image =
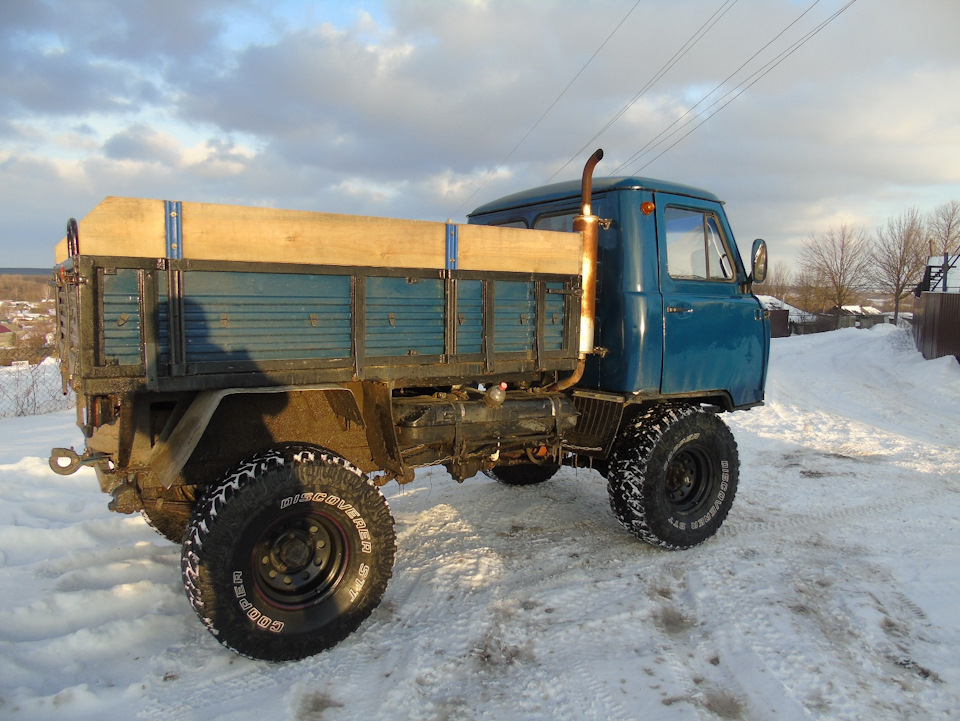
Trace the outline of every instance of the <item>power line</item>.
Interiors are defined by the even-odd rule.
[[[642,0],[636,0],[635,3],[581,68],[573,77],[566,86],[498,165],[486,175],[480,185],[454,210],[454,216],[465,206],[508,161],[540,124],[597,56],[600,52],[638,6]]]
[[[810,6],[775,36],[752,55],[733,72],[726,77],[692,106],[682,115],[676,119],[643,147],[614,169],[612,175],[618,174],[621,170],[632,162],[638,157],[642,156],[647,149],[658,145],[660,140],[671,128],[680,123],[696,108],[738,74],[752,61],[781,37],[792,27],[810,12],[821,0],[815,0]],[[672,133],[666,137],[672,137]]]
[[[638,173],[661,157],[739,97],[757,82],[764,77],[853,5],[858,0],[849,0],[849,2],[803,37],[751,75],[745,80],[706,108],[695,115],[691,121],[678,128],[645,151],[635,153],[632,158],[642,157],[677,133],[693,124],[695,120],[708,112],[722,102],[724,102],[716,111],[694,126],[674,142],[654,157],[636,169],[633,173]]]
[[[595,141],[621,117],[681,59],[696,45],[733,6],[739,0],[724,0],[720,7],[681,47],[627,103],[567,161],[544,182],[549,183],[577,158],[587,147],[592,147]]]
[[[688,122],[667,133],[724,85],[812,10],[821,0],[815,0],[809,7],[683,114],[644,146],[616,168],[614,174],[636,159],[643,157],[686,128],[691,128],[674,142],[633,172],[639,172],[657,160],[722,110],[804,45],[857,1],[851,0],[836,12],[731,90],[692,117]],[[549,183],[618,120],[698,43],[739,0],[724,0],[720,7],[704,23],[629,101],[562,166],[545,181]],[[597,49],[502,161],[486,175],[481,183],[457,208],[454,214],[458,213],[512,157],[562,98],[639,5],[641,0],[637,0]],[[717,110],[695,125],[696,120],[718,106]]]

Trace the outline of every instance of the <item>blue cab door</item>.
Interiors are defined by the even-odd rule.
[[[746,272],[720,204],[715,202],[657,192],[655,196],[663,315],[663,353],[661,393],[665,395],[710,392],[727,392],[736,407],[762,401],[769,342],[768,322],[763,307],[748,288]]]

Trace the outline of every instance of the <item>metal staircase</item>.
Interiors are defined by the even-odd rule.
[[[948,273],[955,268],[960,258],[960,247],[957,251],[946,263],[941,262],[935,265],[928,264],[925,270],[923,278],[919,285],[914,290],[914,296],[919,297],[921,292],[936,291],[946,292],[946,278],[953,277]]]

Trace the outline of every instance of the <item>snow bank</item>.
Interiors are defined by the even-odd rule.
[[[955,611],[960,583],[960,367],[953,358],[924,362],[901,330],[880,327],[774,340],[766,407],[728,417],[741,448],[741,487],[730,517],[717,537],[690,552],[669,553],[641,544],[622,532],[610,513],[603,480],[593,472],[566,469],[540,488],[509,488],[479,477],[459,486],[440,470],[421,471],[412,487],[386,489],[398,526],[398,564],[383,603],[359,631],[336,648],[301,662],[277,666],[243,659],[221,648],[196,620],[180,588],[178,551],[136,518],[110,514],[90,472],[59,478],[45,467],[50,446],[80,445],[71,412],[0,421],[0,712],[4,719],[479,719],[885,719],[953,717],[960,706],[960,622]]]

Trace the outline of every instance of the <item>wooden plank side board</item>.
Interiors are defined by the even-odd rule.
[[[186,259],[369,267],[442,269],[446,267],[446,223],[191,202],[182,202],[180,215],[182,257]],[[473,271],[505,271],[580,275],[582,240],[581,234],[476,225],[458,225],[457,269]],[[167,256],[164,200],[107,197],[79,223],[79,251],[84,255],[163,258]],[[57,263],[67,260],[66,239],[56,246]]]
[[[302,211],[184,202],[182,214],[183,228],[183,258],[202,260],[224,260],[348,266],[373,266],[399,268],[445,268],[445,227],[442,223]]]
[[[146,199],[108,196],[78,223],[79,253],[85,255],[108,255],[132,257],[164,257],[166,237],[163,201]],[[56,262],[61,263],[68,257],[65,237],[57,245],[55,251]]]
[[[164,201],[110,196],[106,198],[78,224],[79,248],[82,255],[108,255],[138,257],[164,257],[166,253],[166,240],[164,206]]]
[[[458,269],[463,270],[490,270],[579,275],[581,271],[582,234],[561,232],[478,225],[462,225],[458,227],[459,241],[459,256]]]

